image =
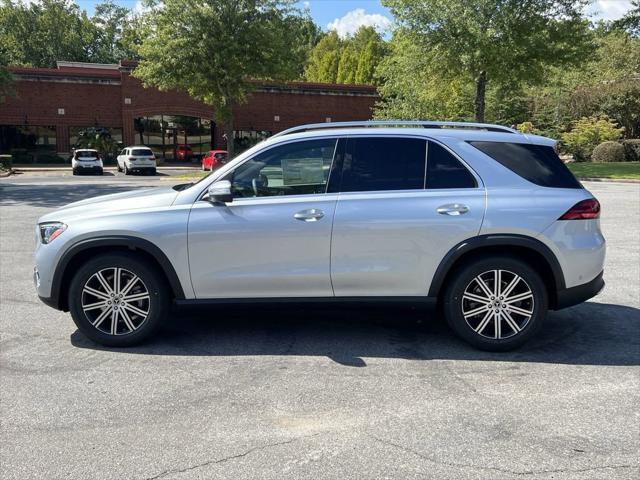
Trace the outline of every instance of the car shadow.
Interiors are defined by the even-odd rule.
[[[32,185],[12,184],[0,185],[0,205],[6,206],[20,204],[41,207],[59,207],[72,202],[78,201],[97,196],[124,192],[142,188],[150,188],[150,186],[142,186],[134,184],[123,183],[120,185],[103,185],[92,183],[80,183],[72,185],[66,184],[57,184],[51,183],[45,189],[40,185]],[[172,185],[163,183],[161,186],[167,187]]]
[[[140,346],[120,349],[103,347],[91,341],[78,331],[71,334],[71,342],[75,347],[142,355],[217,356],[325,356],[342,365],[354,367],[367,367],[367,358],[395,358],[413,360],[445,359],[514,362],[528,362],[585,365],[640,365],[640,310],[632,307],[589,302],[558,312],[550,312],[539,334],[518,350],[504,353],[495,353],[479,351],[458,340],[450,331],[437,312],[423,307],[346,305],[294,305],[288,304],[268,305],[216,306],[205,311],[201,309],[173,313],[167,325],[152,339]]]

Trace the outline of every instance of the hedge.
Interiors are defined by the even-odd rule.
[[[591,157],[591,161],[596,163],[615,162],[624,162],[624,148],[621,143],[613,141],[605,141],[596,146],[593,150]]]
[[[0,155],[0,170],[11,170],[12,166],[12,155],[5,154],[7,155]]]
[[[624,149],[624,153],[625,161],[640,161],[640,139],[629,139],[622,141],[622,144]]]

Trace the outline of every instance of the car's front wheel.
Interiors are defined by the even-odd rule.
[[[70,285],[68,303],[72,317],[79,330],[92,340],[103,345],[117,347],[125,347],[139,343],[154,333],[166,316],[170,306],[169,290],[160,272],[152,265],[130,253],[115,253],[98,256],[90,260],[79,268]]]
[[[505,256],[493,256],[483,259],[474,261],[457,270],[446,287],[443,300],[443,306],[446,319],[453,330],[463,339],[477,348],[493,351],[505,351],[519,347],[535,334],[546,315],[548,302],[546,288],[539,274],[530,265],[513,257]]]

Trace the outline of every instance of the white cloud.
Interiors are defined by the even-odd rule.
[[[339,36],[343,38],[354,33],[362,26],[371,26],[382,32],[388,29],[391,24],[391,20],[383,15],[379,14],[367,14],[364,9],[359,8],[349,12],[342,17],[336,19],[328,24],[327,27],[330,30],[336,30]]]
[[[310,1],[305,1],[304,0],[303,5],[305,8],[309,8],[310,6]]]
[[[597,0],[587,9],[587,13],[591,15],[594,19],[615,20],[624,16],[632,7],[630,0]]]

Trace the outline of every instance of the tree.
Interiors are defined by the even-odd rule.
[[[142,59],[133,74],[142,80],[145,86],[154,86],[162,90],[174,89],[187,92],[190,96],[214,107],[217,121],[222,124],[227,135],[227,148],[233,157],[233,108],[244,101],[254,87],[254,79],[289,79],[295,76],[295,64],[289,54],[292,38],[288,27],[299,12],[293,9],[291,0],[165,0],[153,7],[149,14],[151,26],[149,36],[144,39],[139,49]]]
[[[631,35],[637,38],[640,37],[640,0],[632,0],[631,4],[633,8],[627,12],[627,14],[622,18],[618,20],[613,22],[613,27],[627,31]]]
[[[54,68],[57,60],[91,61],[95,48],[96,28],[84,11],[81,12],[78,6],[69,0],[42,0],[38,3],[34,2],[28,4],[9,0],[2,0],[0,7],[0,43],[3,47],[9,64],[25,65]]]
[[[123,58],[131,58],[131,53],[122,41],[129,22],[131,14],[130,10],[124,7],[116,5],[112,0],[107,0],[96,5],[92,19],[93,22],[96,27],[96,37],[95,41],[96,49],[92,56],[93,60],[100,63],[114,63]]]
[[[522,82],[539,83],[548,66],[577,64],[585,58],[591,50],[588,24],[580,15],[586,0],[424,0],[419,2],[414,0],[383,0],[383,4],[390,8],[401,28],[410,34],[423,53],[432,56],[442,68],[454,75],[466,78],[474,82],[474,114],[476,121],[484,121],[487,86],[492,82],[505,84]]]
[[[386,43],[373,27],[361,26],[354,35],[343,39],[339,37],[336,31],[331,31],[324,37],[320,41],[312,51],[305,72],[305,78],[310,81],[326,83],[361,84],[374,84],[378,82],[375,73],[375,69],[387,52]]]
[[[310,81],[324,83],[335,83],[338,75],[339,64],[343,47],[342,42],[336,31],[331,31],[322,38],[311,52],[308,63],[305,70],[305,78]]]

